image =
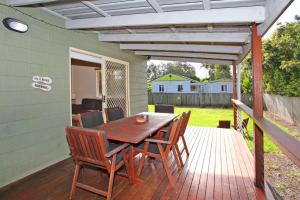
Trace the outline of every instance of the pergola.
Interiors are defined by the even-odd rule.
[[[13,6],[39,6],[44,10],[66,20],[65,27],[69,29],[82,29],[96,31],[100,41],[120,43],[120,49],[134,51],[136,55],[151,56],[152,59],[165,60],[186,61],[203,63],[232,64],[232,62],[239,63],[249,51],[251,47],[251,26],[258,23],[258,35],[263,36],[268,29],[293,0],[284,0],[280,1],[272,0],[127,0],[103,0],[81,1],[35,0],[9,0],[8,3]]]
[[[65,28],[69,29],[86,30],[97,32],[100,41],[107,42],[119,43],[122,50],[131,50],[137,55],[147,56],[152,59],[161,60],[233,65],[233,99],[239,99],[237,90],[237,72],[238,65],[252,48],[253,82],[253,111],[243,106],[240,101],[234,100],[235,128],[237,128],[237,107],[243,108],[246,112],[254,118],[255,156],[255,185],[259,188],[264,188],[263,135],[263,131],[268,133],[271,137],[296,164],[299,164],[300,156],[295,146],[298,143],[266,122],[263,117],[262,59],[262,37],[284,11],[294,0],[163,0],[98,0],[86,1],[42,0],[9,0],[8,4],[12,6],[36,6],[53,15],[65,19]]]

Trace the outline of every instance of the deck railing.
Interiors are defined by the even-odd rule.
[[[261,130],[269,136],[275,144],[277,144],[284,154],[286,154],[299,168],[300,166],[300,141],[296,139],[281,129],[265,118],[264,117],[260,118],[254,116],[253,111],[252,109],[238,100],[232,99],[233,105],[235,108],[235,110],[240,109],[242,110],[253,119],[254,124],[258,126]],[[263,161],[261,161],[261,158],[256,158],[255,156],[255,162],[259,164],[263,165]],[[256,142],[255,140],[254,138],[254,142]],[[234,112],[237,113],[237,111]]]

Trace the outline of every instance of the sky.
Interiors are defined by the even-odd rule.
[[[300,17],[300,0],[294,0],[294,1],[289,7],[281,16],[276,22],[268,31],[265,35],[264,38],[270,38],[272,34],[276,29],[278,25],[276,24],[280,23],[284,24],[285,23],[295,21],[294,17],[295,15],[299,15]],[[196,76],[197,76],[202,79],[208,77],[208,71],[206,68],[202,67],[202,64],[198,63],[189,63],[194,66],[196,70]],[[156,64],[163,63],[167,63],[170,61],[162,61],[152,60],[147,62],[152,62]]]

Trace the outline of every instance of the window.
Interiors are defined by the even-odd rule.
[[[199,91],[199,86],[195,85],[191,85],[191,91],[195,91],[193,92]]]
[[[223,92],[227,92],[227,85],[221,85],[221,91]]]
[[[178,85],[177,91],[180,92],[184,91],[183,90],[183,85]]]
[[[164,92],[164,85],[159,85],[159,92]]]

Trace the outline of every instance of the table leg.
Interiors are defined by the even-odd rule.
[[[134,158],[134,148],[132,144],[130,147],[129,163],[129,179],[131,184],[136,184],[143,183],[143,180],[139,179],[141,178],[135,177],[135,173]]]

